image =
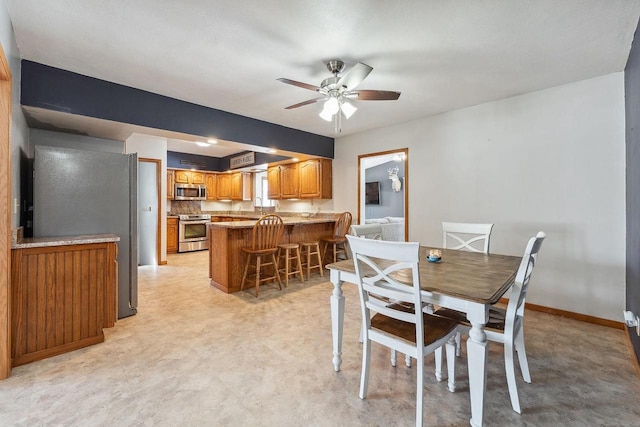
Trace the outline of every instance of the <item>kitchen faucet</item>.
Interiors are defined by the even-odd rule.
[[[260,206],[259,204],[260,210],[259,210],[261,217],[263,214],[263,202],[261,197],[257,196],[255,198],[255,202],[254,207],[257,206],[257,201],[260,200]]]

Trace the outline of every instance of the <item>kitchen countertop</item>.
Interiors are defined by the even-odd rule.
[[[335,222],[337,219],[329,218],[290,218],[284,217],[283,220],[284,225],[296,225],[313,224]],[[248,220],[246,221],[238,221],[216,222],[208,223],[206,227],[213,228],[211,227],[226,228],[252,228],[256,224],[257,220]]]
[[[120,241],[120,237],[114,234],[97,234],[93,235],[83,235],[71,236],[49,237],[24,238],[15,243],[12,243],[11,249],[19,249],[39,247],[59,246],[63,246],[85,244],[97,243],[116,242]]]

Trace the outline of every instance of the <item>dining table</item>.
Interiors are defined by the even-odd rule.
[[[489,308],[498,302],[513,284],[522,256],[516,256],[463,251],[420,246],[419,274],[423,300],[425,304],[453,309],[465,313],[471,327],[467,344],[468,372],[471,407],[471,426],[483,426],[484,398],[486,390],[488,343],[484,329],[488,319]],[[335,371],[339,371],[342,361],[342,345],[345,299],[342,289],[342,283],[357,284],[357,279],[353,259],[346,259],[326,266],[330,272],[330,279],[334,288],[330,298],[333,346],[333,363]],[[440,250],[442,255],[439,262],[428,262],[428,255],[432,249]]]

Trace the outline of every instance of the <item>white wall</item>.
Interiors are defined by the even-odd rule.
[[[623,72],[600,77],[451,112],[395,126],[340,138],[335,145],[336,159],[333,166],[335,210],[357,212],[357,187],[343,184],[357,181],[357,155],[361,154],[409,147],[408,185],[409,191],[409,239],[431,245],[441,245],[441,221],[494,222],[491,252],[522,255],[527,239],[541,229],[549,236],[542,248],[527,302],[535,304],[620,321],[624,302],[625,277],[625,154]]]
[[[166,175],[167,169],[167,142],[165,138],[139,134],[132,134],[125,142],[125,153],[138,153],[139,158],[157,159],[161,161],[160,181],[161,185],[161,208],[160,212],[161,244],[161,257],[160,261],[166,261],[167,257],[166,250],[166,223],[167,201],[166,197],[167,191],[166,187],[167,183]]]
[[[20,185],[21,181],[21,176],[27,171],[22,171],[21,159],[26,158],[29,136],[25,118],[20,106],[21,67],[19,51],[15,39],[11,22],[4,1],[0,6],[0,41],[6,57],[8,61],[12,76],[12,113],[10,141],[11,171],[11,205],[13,208],[13,199],[17,199],[21,209],[24,205],[24,197],[21,193]],[[14,228],[20,225],[20,211],[15,212],[12,208],[11,213],[11,227]]]

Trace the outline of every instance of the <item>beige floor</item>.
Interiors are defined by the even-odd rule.
[[[347,285],[344,350],[342,372],[333,372],[329,304],[330,282],[317,278],[303,285],[294,280],[284,292],[266,284],[258,300],[249,292],[227,295],[208,285],[206,252],[168,256],[169,266],[140,268],[139,312],[136,316],[119,321],[114,328],[107,330],[105,343],[13,369],[12,377],[0,383],[0,426],[405,426],[414,424],[415,404],[415,368],[390,367],[387,350],[374,344],[369,399],[358,399],[361,353],[358,341],[359,309],[355,288]],[[640,425],[640,381],[630,360],[624,332],[535,312],[527,312],[526,341],[533,383],[529,385],[518,379],[523,415],[511,411],[504,373],[501,346],[491,344],[485,415],[486,426],[531,426]],[[429,374],[426,380],[424,425],[437,426],[468,426],[470,411],[465,357],[458,358],[457,393],[450,393]],[[433,356],[426,358],[427,370],[433,371]]]

